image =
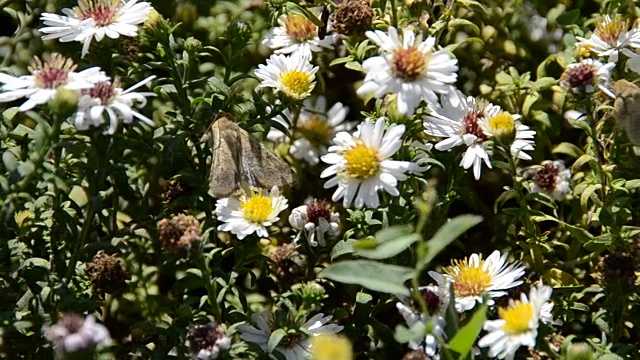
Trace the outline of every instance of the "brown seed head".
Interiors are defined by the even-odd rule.
[[[182,250],[189,250],[194,242],[201,240],[201,234],[200,225],[197,219],[193,216],[180,214],[170,219],[164,219],[158,222],[158,228],[161,240],[165,248],[177,253]]]
[[[333,14],[333,25],[338,33],[346,35],[354,35],[363,34],[366,30],[370,29],[374,13],[367,0],[349,0],[339,4]]]
[[[104,293],[115,294],[123,290],[126,286],[126,281],[131,279],[131,275],[118,259],[112,255],[108,255],[101,249],[86,266],[86,272],[90,279],[95,290],[99,293],[104,294]]]

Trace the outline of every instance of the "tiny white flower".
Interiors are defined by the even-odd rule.
[[[402,147],[402,136],[405,130],[404,125],[393,124],[385,131],[385,118],[381,117],[374,123],[369,117],[359,126],[359,130],[353,135],[346,132],[339,132],[334,139],[335,145],[328,149],[329,153],[321,158],[324,163],[331,165],[321,173],[320,178],[332,177],[324,185],[325,189],[338,186],[332,197],[332,202],[343,198],[343,205],[348,208],[353,203],[357,209],[365,206],[377,208],[380,203],[378,192],[382,189],[392,196],[398,196],[397,182],[407,179],[406,174],[416,170],[418,166],[413,162],[391,160],[392,156]]]
[[[446,325],[445,314],[450,301],[449,282],[445,281],[444,283],[437,286],[432,285],[421,287],[418,289],[427,307],[428,315],[422,313],[419,303],[414,299],[403,296],[399,296],[400,302],[396,302],[396,307],[404,319],[409,329],[418,322],[426,324],[428,320],[433,325],[433,330],[422,338],[409,341],[410,349],[423,351],[428,357],[434,360],[440,359],[438,338],[442,339],[446,339],[446,335],[444,329]]]
[[[223,223],[217,227],[218,231],[230,232],[238,237],[238,239],[243,239],[247,236],[254,233],[261,237],[268,237],[267,227],[279,220],[278,214],[288,207],[287,199],[280,195],[278,188],[274,186],[271,191],[255,189],[251,189],[248,194],[243,191],[240,197],[233,196],[217,200],[215,210],[218,221]]]
[[[315,247],[319,246],[323,247],[326,246],[325,235],[331,236],[335,236],[338,232],[340,218],[338,212],[332,212],[330,205],[325,201],[316,199],[306,205],[303,205],[293,209],[289,217],[289,222],[293,228],[305,230],[305,234],[310,246]]]
[[[434,107],[424,119],[424,127],[426,133],[433,136],[448,138],[435,144],[435,149],[442,151],[447,151],[457,146],[463,145],[467,147],[459,164],[465,169],[472,168],[475,180],[480,179],[483,162],[488,168],[492,168],[490,154],[493,147],[490,141],[493,137],[500,139],[509,139],[511,156],[530,161],[531,157],[524,151],[533,150],[535,132],[519,122],[521,116],[503,111],[500,107],[485,100],[472,97],[466,97],[458,90],[453,90],[446,96],[442,96],[443,107]]]
[[[571,190],[571,171],[565,167],[563,160],[546,160],[541,163],[541,168],[536,168],[528,170],[524,173],[524,177],[530,179],[529,190],[533,193],[544,193],[558,201],[562,201]]]
[[[640,48],[640,29],[636,28],[629,29],[629,25],[628,21],[624,21],[618,16],[613,17],[606,15],[602,21],[597,26],[593,33],[588,39],[581,37],[576,37],[578,41],[576,44],[580,52],[593,52],[603,58],[608,57],[608,62],[616,63],[620,51],[627,48]]]
[[[473,254],[468,258],[452,261],[452,265],[445,268],[443,275],[433,271],[428,273],[438,284],[442,285],[449,281],[454,290],[455,298],[455,307],[458,312],[463,312],[474,308],[476,304],[482,302],[485,292],[489,295],[488,305],[494,305],[493,299],[508,294],[504,291],[523,284],[519,279],[524,275],[524,268],[517,263],[507,264],[508,253],[501,255],[497,249],[484,260],[480,254]]]
[[[294,12],[282,15],[277,19],[280,26],[272,29],[262,42],[266,46],[275,50],[275,54],[291,54],[297,52],[301,52],[306,56],[311,57],[313,52],[319,52],[325,49],[333,49],[334,35],[328,35],[323,39],[319,39],[318,34],[318,28],[313,22],[303,15]]]
[[[108,345],[111,341],[110,335],[106,327],[96,322],[95,317],[91,315],[84,317],[78,314],[68,313],[63,316],[57,324],[42,328],[46,338],[53,343],[54,349],[63,354],[74,353],[78,351],[93,348],[98,345]]]
[[[260,64],[254,73],[261,81],[259,87],[269,87],[274,88],[276,92],[282,92],[288,97],[294,100],[301,100],[307,98],[311,93],[315,86],[315,77],[318,67],[313,67],[310,61],[310,56],[306,55],[302,52],[297,52],[289,56],[274,54],[268,59],[266,65]]]
[[[552,292],[550,287],[539,283],[536,287],[532,287],[528,296],[522,292],[519,300],[510,300],[508,308],[501,308],[497,311],[501,319],[495,320],[488,320],[483,327],[489,333],[479,340],[478,345],[482,347],[489,347],[489,357],[512,360],[519,347],[524,346],[532,348],[536,346],[537,331],[540,321],[549,324],[553,323],[551,311],[553,304],[550,300]]]
[[[38,31],[45,34],[42,38],[43,40],[58,39],[62,42],[78,41],[83,43],[82,58],[87,54],[92,40],[101,41],[105,36],[115,39],[121,36],[133,37],[137,36],[138,29],[137,25],[144,22],[153,8],[150,3],[136,0],[78,0],[78,5],[72,9],[64,8],[62,11],[66,16],[49,13],[42,13],[41,18],[46,26]]]
[[[91,89],[96,83],[110,79],[97,67],[89,68],[79,72],[75,72],[76,66],[72,60],[53,52],[45,62],[36,57],[32,60],[28,69],[32,74],[15,77],[0,72],[0,81],[2,85],[0,95],[0,102],[7,102],[16,100],[25,97],[29,99],[19,107],[19,111],[28,111],[38,105],[44,104],[55,97],[57,89],[61,87],[71,90]]]
[[[102,126],[105,122],[105,114],[109,120],[109,127],[103,132],[110,135],[114,134],[118,126],[120,118],[126,124],[130,123],[136,118],[151,126],[155,125],[152,120],[133,109],[133,107],[143,108],[147,102],[146,97],[151,96],[156,96],[156,94],[149,92],[141,93],[132,91],[148,83],[156,77],[151,76],[124,90],[121,88],[118,79],[113,83],[106,81],[98,83],[92,88],[83,91],[83,95],[79,99],[77,111],[73,117],[75,126],[79,130],[85,130],[92,126],[97,127]]]
[[[378,30],[366,32],[366,36],[380,47],[382,54],[365,60],[362,65],[367,74],[362,85],[356,92],[360,95],[373,94],[379,98],[386,94],[397,94],[397,104],[399,112],[406,115],[412,115],[422,99],[426,100],[427,104],[434,105],[439,102],[436,93],[447,94],[450,90],[450,85],[456,81],[458,68],[457,60],[443,50],[436,50],[435,43],[435,37],[429,37],[423,41],[421,33],[417,37],[412,30],[404,30],[402,42],[395,27],[388,27],[388,34]]]
[[[611,79],[611,70],[615,67],[615,63],[608,63],[604,65],[599,61],[591,59],[585,59],[578,63],[574,63],[569,65],[561,77],[560,84],[564,87],[571,90],[575,94],[579,94],[584,93],[589,94],[594,92],[597,87],[607,95],[615,99],[615,94],[607,87]]]
[[[303,106],[296,119],[294,112],[288,109],[282,113],[293,123],[293,134],[294,140],[289,152],[297,159],[304,160],[310,165],[317,165],[322,155],[326,154],[327,149],[336,133],[340,131],[345,131],[351,128],[350,124],[344,122],[347,116],[349,108],[339,102],[335,104],[327,110],[326,98],[322,95],[314,99],[308,98],[304,100]],[[287,138],[283,133],[273,127],[266,138],[276,142],[284,142]],[[286,128],[290,128],[289,123],[281,116],[277,116],[273,119]]]
[[[310,333],[313,336],[324,333],[329,334],[335,334],[341,331],[343,327],[329,322],[333,316],[325,316],[321,313],[315,315],[307,321],[301,320],[293,321],[295,324],[276,324],[273,314],[267,311],[258,313],[254,313],[251,318],[253,325],[242,324],[238,328],[242,340],[256,344],[264,351],[267,351],[269,339],[272,332],[282,325],[286,325],[290,329],[296,327]],[[295,333],[297,334],[289,335],[290,339],[283,340],[274,350],[283,355],[286,360],[299,360],[308,358],[311,344],[311,338],[302,332]]]

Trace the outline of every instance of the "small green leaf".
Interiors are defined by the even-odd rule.
[[[556,146],[552,151],[552,153],[556,154],[560,153],[561,154],[565,154],[570,156],[576,158],[583,156],[583,151],[577,146],[571,143],[565,142],[563,142]]]
[[[413,275],[413,269],[394,265],[390,265],[370,260],[352,260],[350,261],[344,261],[333,264],[324,269],[318,277],[325,278],[344,283],[360,285],[371,290],[387,293],[409,296],[410,292],[403,283]]]
[[[461,19],[457,18],[459,19],[454,19],[450,21],[449,20],[448,26],[449,28],[460,27],[469,27],[473,30],[474,34],[474,35],[478,35],[480,31],[479,30],[478,26],[470,21],[465,19]]]
[[[565,12],[560,15],[556,18],[556,23],[561,26],[567,26],[574,25],[576,21],[580,15],[580,9],[573,9],[573,10]]]
[[[465,326],[461,328],[454,338],[450,341],[449,348],[452,350],[460,354],[459,359],[465,359],[471,349],[482,329],[482,327],[486,320],[487,303],[485,303],[476,310],[471,319]]]
[[[447,246],[470,228],[478,224],[482,221],[482,217],[475,215],[461,215],[451,220],[442,226],[427,243],[428,248],[428,252],[418,265],[421,270],[428,265],[437,255],[440,252]]]
[[[282,329],[276,329],[276,330],[272,332],[268,340],[267,349],[269,353],[273,352],[275,349],[280,343],[287,335],[287,333]]]
[[[332,249],[331,254],[331,260],[333,260],[343,255],[350,254],[354,252],[354,245],[357,241],[358,240],[348,239],[350,240],[342,241],[338,241],[334,246]]]
[[[407,343],[410,341],[415,341],[423,338],[426,334],[426,324],[421,321],[416,321],[410,328],[400,325],[396,326],[395,331],[395,339],[400,343]]]

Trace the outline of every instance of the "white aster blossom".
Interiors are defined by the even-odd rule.
[[[268,344],[271,333],[284,324],[276,324],[272,312],[264,311],[259,313],[254,313],[251,317],[253,325],[242,324],[238,328],[242,340],[256,344],[264,351],[268,351]],[[278,346],[274,347],[276,351],[283,355],[286,360],[299,360],[308,358],[311,344],[311,338],[301,331],[294,334],[288,335],[289,339],[283,339]],[[341,331],[343,327],[329,322],[332,317],[320,313],[315,315],[307,321],[301,320],[295,320],[293,326],[287,326],[288,329],[294,328],[303,329],[313,336],[324,333],[327,334],[335,334]]]
[[[251,189],[247,194],[244,190],[239,197],[233,196],[217,200],[215,210],[218,221],[223,223],[217,227],[218,231],[230,232],[238,237],[238,239],[243,239],[247,236],[254,233],[261,237],[268,237],[267,227],[279,220],[279,214],[288,207],[287,199],[279,194],[278,188],[274,186],[271,191],[258,189]]]
[[[332,202],[343,198],[343,205],[348,208],[353,203],[356,208],[368,207],[377,208],[380,203],[378,192],[382,189],[392,196],[398,196],[397,182],[407,179],[406,173],[414,172],[418,167],[414,162],[391,160],[392,156],[402,147],[402,136],[405,130],[404,125],[393,124],[385,131],[385,118],[381,117],[375,123],[368,117],[353,135],[346,132],[339,132],[334,139],[335,145],[328,149],[329,153],[320,159],[330,165],[321,173],[320,178],[332,177],[324,185],[325,189],[338,186],[332,197]]]
[[[599,61],[591,59],[585,59],[577,63],[570,64],[562,75],[560,83],[563,87],[570,89],[573,94],[580,94],[584,93],[589,94],[594,92],[597,87],[607,95],[615,99],[615,95],[608,87],[611,77],[611,70],[615,67],[615,63],[608,63],[604,65]]]
[[[281,54],[274,54],[268,59],[266,65],[260,64],[254,72],[256,76],[261,80],[259,87],[267,87],[274,88],[276,92],[281,92],[288,97],[294,100],[301,100],[307,98],[311,93],[315,86],[315,74],[319,68],[311,65],[310,56],[300,52],[296,52],[290,56],[286,56]]]
[[[640,48],[640,29],[634,27],[630,30],[628,21],[623,20],[618,16],[613,17],[606,15],[596,28],[589,38],[577,37],[578,42],[576,43],[579,53],[586,53],[586,55],[592,52],[603,58],[608,58],[608,62],[616,63],[619,56],[619,52],[623,51],[626,55],[628,48]]]
[[[0,102],[7,102],[16,100],[25,97],[29,99],[19,107],[19,111],[28,111],[39,105],[46,103],[54,98],[58,87],[76,91],[93,88],[96,83],[110,79],[97,67],[89,68],[79,72],[75,72],[76,66],[71,59],[66,58],[60,54],[54,53],[44,62],[37,57],[32,60],[28,69],[32,74],[16,77],[0,73],[0,83],[4,85],[0,89]]]
[[[218,358],[221,352],[228,350],[231,346],[231,341],[230,337],[226,335],[223,327],[214,322],[211,322],[205,325],[189,327],[187,337],[189,344],[189,349],[191,360],[213,360]]]
[[[120,119],[126,124],[130,123],[136,118],[151,126],[155,125],[152,120],[133,109],[135,107],[141,108],[146,106],[147,101],[146,97],[153,96],[157,96],[153,93],[149,92],[142,93],[133,91],[148,83],[156,77],[151,76],[123,91],[118,80],[113,83],[106,81],[98,83],[92,88],[83,91],[78,103],[78,109],[73,117],[75,126],[79,130],[87,130],[90,126],[99,127],[105,123],[105,115],[108,119],[109,127],[103,132],[110,135],[114,134],[117,129]]]
[[[110,335],[106,327],[96,322],[95,317],[91,315],[85,317],[74,313],[67,313],[59,320],[57,324],[43,328],[44,336],[53,343],[54,350],[62,355],[92,349],[99,345],[108,345],[111,341]]]
[[[150,3],[136,0],[79,0],[77,6],[71,9],[65,7],[62,11],[66,16],[49,13],[43,13],[40,18],[46,26],[38,31],[44,34],[43,40],[57,39],[61,42],[79,41],[83,43],[82,58],[87,54],[92,40],[100,41],[106,36],[115,40],[121,36],[133,37],[137,36],[138,29],[137,25],[144,22],[153,8]]]
[[[442,97],[443,107],[434,107],[424,119],[424,127],[426,133],[433,136],[448,138],[435,144],[435,149],[442,151],[447,151],[457,146],[467,146],[459,165],[466,169],[472,168],[475,179],[479,179],[481,175],[481,169],[483,162],[488,168],[492,168],[490,154],[493,148],[493,141],[488,141],[495,137],[499,139],[508,139],[511,156],[526,160],[532,159],[525,151],[533,150],[535,131],[517,121],[521,116],[503,111],[500,107],[485,100],[472,97],[466,97],[458,90],[453,90],[447,95]]]
[[[404,319],[409,329],[418,322],[420,322],[426,325],[427,321],[433,326],[432,331],[423,337],[409,341],[409,348],[422,351],[431,359],[436,360],[440,359],[438,338],[442,339],[446,339],[446,335],[444,329],[446,325],[445,314],[450,301],[449,283],[446,281],[437,286],[432,285],[421,287],[418,290],[426,305],[428,312],[428,316],[421,312],[419,303],[413,298],[408,298],[404,296],[399,296],[400,302],[396,302],[396,307]]]
[[[302,53],[310,58],[313,52],[319,52],[325,49],[332,49],[335,35],[327,35],[324,39],[320,39],[318,35],[318,27],[303,14],[291,13],[281,15],[278,19],[279,26],[274,28],[270,31],[262,42],[266,46],[275,50],[275,54],[291,54],[297,52]]]
[[[444,275],[430,270],[429,274],[441,287],[450,282],[455,294],[455,307],[458,312],[463,312],[474,308],[476,304],[482,302],[485,292],[489,295],[488,305],[494,305],[493,299],[507,294],[507,290],[523,284],[519,279],[524,275],[524,269],[518,262],[509,264],[507,260],[508,254],[501,255],[497,249],[484,260],[480,254],[473,254],[468,258],[461,260],[453,260],[451,265],[443,269]]]
[[[480,347],[489,347],[489,356],[495,358],[513,360],[517,351],[522,345],[531,348],[536,346],[537,331],[540,321],[547,324],[553,323],[551,311],[553,307],[553,303],[549,301],[552,293],[552,288],[541,283],[535,287],[531,287],[528,298],[523,292],[518,301],[510,300],[508,308],[501,308],[497,311],[501,319],[485,321],[484,330],[489,332],[477,342]]]
[[[422,42],[422,35],[416,36],[412,30],[405,30],[401,42],[395,27],[388,27],[388,34],[378,30],[366,32],[366,36],[381,48],[382,54],[365,60],[362,65],[367,74],[362,85],[356,92],[360,95],[373,94],[379,98],[386,94],[397,94],[397,106],[400,113],[407,115],[412,115],[422,99],[432,106],[438,103],[437,93],[446,95],[451,89],[450,85],[456,81],[458,68],[457,60],[443,50],[436,50],[435,37],[429,37]]]
[[[332,139],[337,132],[350,130],[350,124],[344,122],[350,109],[339,102],[334,104],[331,108],[327,110],[327,102],[325,96],[319,96],[316,98],[308,98],[304,100],[302,108],[296,118],[294,112],[288,109],[283,112],[283,115],[292,122],[291,126],[281,115],[274,117],[274,121],[276,121],[286,128],[292,129],[292,135],[295,139],[291,145],[290,150],[291,155],[297,159],[306,161],[308,164],[313,166],[319,164],[320,156],[325,155]],[[267,137],[270,140],[277,142],[287,141],[287,137],[279,130],[272,128]]]
[[[289,222],[292,227],[300,230],[304,229],[305,235],[310,246],[315,247],[319,246],[322,247],[326,246],[325,236],[335,236],[338,232],[340,218],[338,213],[332,211],[330,205],[325,201],[316,199],[308,204],[297,207],[293,209],[289,217]]]
[[[563,160],[546,160],[541,163],[539,167],[528,170],[524,173],[524,177],[530,179],[529,190],[533,193],[544,193],[558,201],[562,201],[571,190],[571,171],[565,167]]]

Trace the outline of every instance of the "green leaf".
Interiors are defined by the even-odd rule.
[[[588,199],[591,199],[596,205],[601,206],[602,204],[601,200],[600,200],[595,192],[596,191],[602,188],[602,184],[594,184],[586,188],[582,194],[581,193],[580,200],[580,204],[583,209],[588,209]]]
[[[482,221],[482,217],[475,215],[461,215],[451,220],[442,226],[427,243],[428,251],[425,257],[421,259],[418,265],[418,269],[423,269],[447,246],[470,228],[478,224]]]
[[[367,247],[361,246],[365,243],[361,241],[354,244],[355,252],[357,255],[371,259],[386,259],[397,255],[408,248],[415,242],[421,239],[421,235],[413,233],[413,226],[409,225],[404,225],[400,226],[396,226],[379,231],[375,236],[375,240],[372,247],[368,246]]]
[[[499,208],[507,201],[511,199],[516,199],[520,195],[517,191],[513,189],[509,189],[501,194],[495,201],[494,204],[494,213],[498,213]]]
[[[337,258],[343,255],[350,254],[354,252],[354,245],[357,241],[358,240],[348,239],[350,240],[342,241],[338,241],[334,246],[332,249],[330,257],[331,256],[332,261]]]
[[[466,26],[471,28],[473,30],[474,34],[474,35],[478,35],[480,31],[479,30],[478,26],[470,21],[465,19],[461,19],[457,18],[450,21],[449,20],[448,27],[451,28],[458,27],[462,27]]]
[[[538,101],[540,99],[540,95],[538,92],[534,92],[526,95],[525,98],[522,108],[522,113],[525,117],[526,116],[528,115],[530,110],[534,103]]]
[[[556,23],[561,26],[565,26],[574,25],[576,21],[580,15],[580,9],[573,9],[573,10],[565,12],[560,15],[556,18]]]
[[[477,310],[476,310],[469,322],[463,327],[459,331],[449,344],[450,349],[460,354],[459,359],[465,359],[467,355],[473,346],[486,320],[486,315],[487,307],[486,302]]]
[[[370,260],[352,260],[350,261],[344,261],[333,264],[324,269],[318,276],[322,278],[326,278],[343,283],[360,285],[371,290],[387,293],[409,296],[410,292],[403,283],[413,275],[413,269],[394,265],[390,265]]]
[[[640,187],[640,179],[634,179],[632,180],[626,181],[625,185],[624,185],[626,189],[630,190],[635,189]]]
[[[606,354],[599,357],[598,360],[624,360],[621,356],[614,354]]]
[[[424,338],[426,331],[426,324],[421,321],[416,321],[410,328],[400,325],[396,326],[394,336],[396,340],[400,343],[407,343],[410,341],[415,341]]]
[[[282,329],[276,329],[276,330],[272,332],[268,340],[267,349],[269,353],[273,352],[275,349],[280,343],[287,335],[287,333]]]
[[[560,153],[561,154],[565,154],[570,156],[576,158],[583,156],[583,151],[577,146],[571,143],[565,142],[563,142],[556,146],[552,151],[552,153],[556,154]]]

